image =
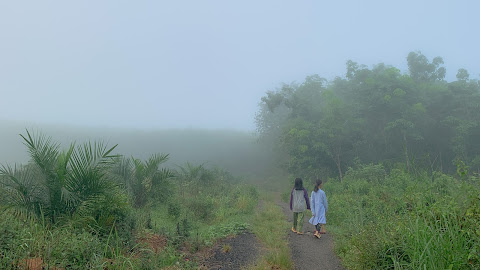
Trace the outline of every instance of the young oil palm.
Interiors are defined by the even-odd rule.
[[[168,154],[153,154],[146,162],[136,158],[126,159],[128,158],[119,159],[111,171],[113,172],[118,182],[122,183],[131,195],[133,200],[133,205],[138,208],[145,206],[150,199],[157,199],[160,201],[165,201],[168,194],[164,189],[168,187],[167,179],[173,177],[173,173],[169,170],[165,168],[159,168],[160,165],[168,160]]]
[[[0,205],[4,206],[8,209],[12,209],[15,214],[19,216],[28,217],[32,215],[40,215],[43,202],[44,187],[35,181],[33,175],[35,174],[33,166],[28,165],[24,166],[16,166],[12,167],[7,165],[1,165],[0,170]]]
[[[10,205],[29,213],[43,214],[50,219],[52,223],[56,223],[58,218],[62,216],[71,216],[77,213],[91,213],[95,208],[95,201],[100,198],[111,198],[111,191],[115,183],[109,179],[105,173],[107,168],[112,165],[113,159],[117,156],[110,154],[116,147],[107,148],[102,142],[86,143],[77,147],[73,144],[65,151],[59,151],[59,143],[55,143],[43,135],[32,136],[27,129],[26,136],[21,135],[32,159],[28,165],[20,168],[12,168],[4,165],[0,170],[1,183],[8,195],[7,197]]]

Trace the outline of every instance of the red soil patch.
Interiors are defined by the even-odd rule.
[[[36,258],[30,258],[22,259],[18,264],[19,269],[38,270],[42,270],[43,268],[43,259],[38,257],[34,257]]]
[[[27,258],[20,260],[17,266],[18,267],[13,269],[30,270],[41,270],[45,269],[58,270],[65,270],[62,268],[58,268],[54,266],[45,266],[42,258],[38,257],[35,257],[31,258]]]
[[[167,240],[165,236],[157,234],[149,233],[144,233],[143,235],[138,237],[137,239],[137,243],[141,243],[146,245],[149,248],[155,253],[159,253],[160,252],[164,249],[167,244]]]

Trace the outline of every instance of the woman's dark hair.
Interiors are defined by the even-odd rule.
[[[304,189],[303,188],[303,182],[301,178],[296,178],[295,181],[294,188],[298,190]]]
[[[322,183],[323,182],[319,179],[317,179],[316,182],[314,189],[314,190],[316,193],[319,189],[319,187]]]

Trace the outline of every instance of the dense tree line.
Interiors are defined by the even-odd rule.
[[[308,76],[303,83],[284,84],[280,89],[267,92],[261,101],[256,118],[257,129],[262,139],[270,144],[279,152],[282,161],[291,174],[315,177],[319,175],[338,176],[341,182],[346,169],[357,163],[382,163],[387,169],[402,164],[408,171],[419,168],[450,173],[478,172],[480,167],[480,84],[478,80],[469,78],[468,70],[458,69],[456,81],[450,82],[445,81],[446,70],[441,57],[436,57],[431,61],[420,52],[412,52],[407,55],[408,73],[404,75],[399,69],[381,63],[370,69],[351,61],[347,61],[345,77],[337,77],[331,82],[317,75]]]

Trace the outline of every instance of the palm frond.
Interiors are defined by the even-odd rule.
[[[63,184],[68,174],[68,166],[70,162],[72,154],[74,150],[74,143],[72,143],[67,151],[61,152],[58,157],[57,162],[57,167],[56,165],[57,171],[56,171],[57,176]]]
[[[159,188],[163,183],[164,182],[169,179],[175,177],[175,175],[173,171],[169,169],[165,168],[160,168],[155,174],[151,181],[152,181],[152,184],[153,188]]]
[[[13,209],[18,214],[29,216],[33,214],[38,215],[41,208],[45,201],[45,191],[42,187],[41,183],[35,181],[35,173],[31,166],[20,167],[20,168],[15,165],[13,168],[9,166],[1,165],[0,168],[0,186],[2,186],[2,192],[0,200],[3,205]]]
[[[42,170],[48,177],[52,177],[59,153],[59,144],[52,142],[50,137],[45,137],[44,135],[40,134],[35,137],[32,136],[28,130],[26,130],[27,134],[27,138],[21,134],[19,135],[24,139],[24,143],[27,147],[31,158]]]
[[[146,161],[145,166],[146,170],[146,174],[151,175],[155,174],[157,172],[159,165],[167,161],[169,157],[169,154],[154,154]]]
[[[71,159],[72,161],[70,165],[71,171],[71,176],[78,181],[87,180],[96,180],[94,179],[89,179],[94,176],[98,177],[103,175],[102,170],[106,164],[113,165],[116,155],[108,155],[117,146],[108,149],[101,143],[96,142],[92,145],[89,141],[81,146],[77,147],[71,154]]]
[[[173,178],[177,176],[176,175],[175,172],[169,169],[165,168],[161,168],[158,172],[158,174],[159,174],[161,178],[165,179],[169,178]]]
[[[179,166],[182,173],[178,176],[184,180],[182,181],[190,182],[197,181],[201,178],[205,171],[205,164],[196,165],[196,166],[188,162],[183,166]]]
[[[88,142],[78,146],[72,151],[69,166],[69,171],[65,187],[76,201],[71,201],[72,212],[76,210],[84,201],[89,200],[103,194],[115,184],[110,180],[108,172],[114,164],[114,161],[119,157],[116,155],[110,155],[110,154],[116,146],[108,149],[102,142],[98,142],[92,143]]]
[[[130,158],[120,157],[116,157],[113,165],[109,171],[110,175],[111,178],[118,183],[122,185],[126,188],[128,189],[129,183],[132,179],[134,176],[133,163]]]
[[[27,147],[34,165],[39,168],[45,180],[44,187],[46,188],[45,193],[48,197],[48,201],[45,204],[45,214],[51,217],[53,223],[55,221],[55,217],[65,211],[65,206],[62,200],[62,187],[64,186],[65,172],[66,171],[61,169],[68,163],[68,154],[62,155],[59,150],[59,144],[52,141],[50,137],[46,137],[42,134],[38,134],[34,136],[27,130],[27,136],[19,135],[24,139],[24,143]]]
[[[132,164],[133,162],[135,172],[134,173],[135,179],[141,182],[143,177],[145,174],[145,166],[143,162],[139,159],[133,158],[132,156]]]
[[[78,195],[70,191],[67,187],[67,183],[69,175],[69,167],[71,160],[72,155],[76,144],[72,143],[67,151],[62,152],[59,156],[57,164],[57,170],[56,172],[57,176],[57,180],[59,183],[59,187],[61,196],[61,200],[66,206],[68,212],[73,211],[74,205],[78,203],[79,199]]]
[[[114,196],[109,195],[108,202],[104,199],[106,194],[118,189],[109,171],[120,156],[112,154],[117,145],[109,148],[103,142],[87,143],[77,146],[73,142],[66,151],[59,151],[59,144],[44,136],[32,134],[26,129],[26,135],[21,135],[33,161],[21,168],[0,165],[0,202],[21,213],[32,214],[49,217],[54,224],[63,218],[69,218],[78,211],[85,211],[85,206],[102,202],[102,206],[97,205],[95,209],[100,209],[107,206],[114,201]]]
[[[143,162],[142,160],[131,157],[133,172],[133,176],[128,183],[129,189],[133,196],[134,204],[136,207],[140,207],[144,206],[152,195],[153,189],[155,189],[161,181],[163,177],[170,177],[171,173],[167,170],[159,170],[159,165],[163,163],[168,160],[169,154],[153,154],[147,161]]]

